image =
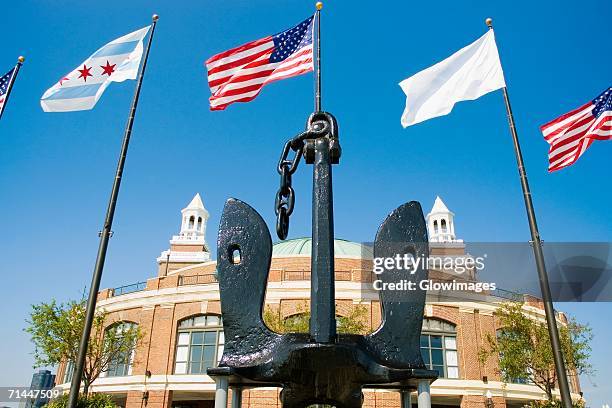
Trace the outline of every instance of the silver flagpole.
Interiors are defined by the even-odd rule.
[[[323,2],[317,2],[315,6],[316,6],[315,20],[316,28],[316,46],[315,67],[316,71],[315,76],[315,112],[321,112],[321,39],[320,21],[321,17],[321,10],[323,7]]]
[[[542,247],[542,243],[537,224],[535,212],[533,205],[525,167],[508,93],[507,86],[502,87],[509,125],[514,147],[528,220],[531,234],[531,244],[533,248],[539,280],[544,306],[546,318],[553,354],[555,369],[562,402],[564,408],[571,408],[573,406],[567,377],[567,373],[562,353],[558,329],[543,252]],[[486,23],[490,30],[493,30],[492,22],[492,18],[487,18]]]
[[[158,17],[157,15],[153,15],[152,20],[151,30],[139,75],[130,111],[125,131],[117,168],[110,197],[103,228],[100,234],[100,242],[90,288],[87,304],[84,328],[80,341],[79,351],[72,379],[69,397],[68,408],[76,408],[84,366],[87,354],[88,344],[95,312],[97,298],[108,246],[120,186],[131,134],[133,124],[149,53]]]
[[[5,98],[2,108],[0,110],[0,120],[2,116],[6,106],[13,87],[15,81],[19,71],[25,60],[25,57],[19,55],[17,64],[15,66],[7,88],[7,92]]]

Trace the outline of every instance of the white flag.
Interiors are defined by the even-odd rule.
[[[406,95],[406,106],[400,122],[404,128],[428,119],[448,114],[456,103],[465,100],[474,100],[487,93],[505,87],[505,81],[494,36],[493,29],[489,31],[473,43],[463,48],[444,60],[404,80],[399,84]]]
[[[143,39],[151,26],[148,26],[117,39],[103,46],[71,72],[63,77],[52,87],[45,92],[41,98],[41,106],[45,112],[62,112],[92,109],[107,87],[112,82],[120,82],[130,79],[136,79],[143,52]]]

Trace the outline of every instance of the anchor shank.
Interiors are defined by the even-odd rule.
[[[321,136],[314,141],[313,197],[312,214],[312,246],[311,269],[311,302],[310,333],[312,341],[324,343],[334,343],[336,338],[334,264],[334,239],[333,216],[332,173],[330,154],[330,138]]]

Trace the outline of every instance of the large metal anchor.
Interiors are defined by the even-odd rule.
[[[329,404],[339,408],[361,407],[363,400],[362,388],[387,388],[407,392],[416,389],[418,384],[429,383],[437,378],[437,372],[426,369],[421,356],[419,344],[426,293],[418,288],[412,291],[381,291],[382,325],[370,335],[336,334],[334,287],[333,221],[331,165],[340,161],[337,120],[328,113],[318,112],[309,118],[306,132],[302,134],[303,152],[307,162],[314,165],[313,190],[313,230],[311,284],[311,310],[310,333],[279,334],[271,331],[263,322],[262,315],[272,252],[272,241],[268,228],[260,215],[246,203],[230,198],[226,203],[219,228],[218,245],[218,275],[226,346],[218,368],[209,368],[207,373],[216,378],[218,396],[227,393],[228,384],[234,388],[234,398],[238,398],[243,387],[277,386],[282,388],[281,397],[283,407],[303,407],[313,404]],[[427,230],[420,204],[413,201],[402,205],[389,214],[378,230],[374,244],[374,257],[393,257],[410,253],[414,257],[428,254]],[[384,282],[398,282],[403,279],[416,282],[427,279],[427,269],[419,267],[414,274],[401,270],[388,270],[379,277]],[[279,236],[288,229],[288,218],[277,223]],[[299,143],[294,143],[296,153],[303,153]],[[285,201],[277,197],[277,207]]]

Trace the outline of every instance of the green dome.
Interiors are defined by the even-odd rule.
[[[298,255],[305,256],[311,256],[312,238],[298,238],[275,243],[273,246],[273,257],[294,256]],[[335,257],[367,258],[372,258],[372,247],[360,243],[339,239],[334,239],[334,251]]]

